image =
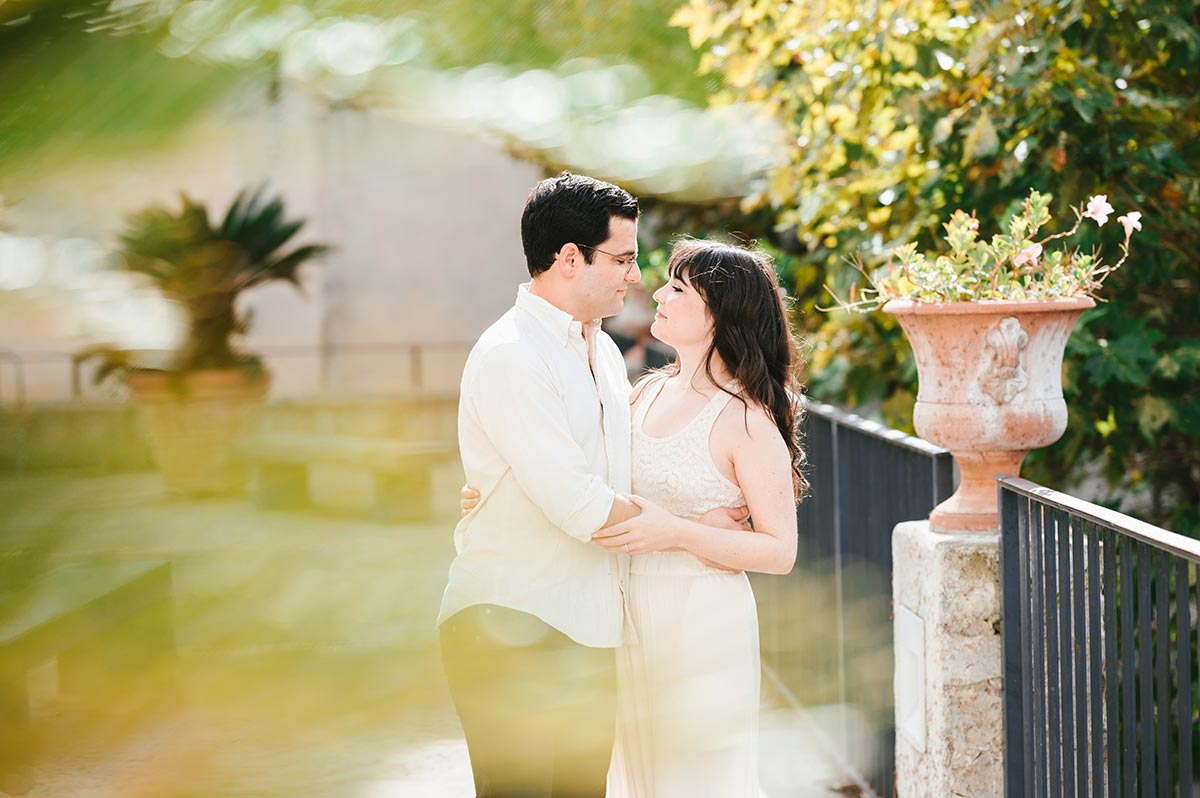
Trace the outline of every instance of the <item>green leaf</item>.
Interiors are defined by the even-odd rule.
[[[1085,369],[1092,377],[1097,387],[1103,387],[1111,381],[1139,387],[1143,387],[1156,368],[1159,359],[1153,347],[1161,338],[1160,332],[1138,328],[1112,341],[1101,341],[1097,352],[1088,359]]]
[[[1175,419],[1175,409],[1163,399],[1153,396],[1146,396],[1138,401],[1136,410],[1138,427],[1144,438],[1148,441],[1153,442],[1158,431]]]
[[[1095,115],[1096,107],[1087,94],[1081,96],[1079,93],[1071,93],[1071,102],[1072,106],[1084,121],[1088,123],[1093,122]]]
[[[963,162],[966,163],[993,155],[999,150],[999,139],[994,126],[988,113],[983,111],[967,135],[963,147]]]

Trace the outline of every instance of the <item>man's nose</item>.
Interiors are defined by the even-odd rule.
[[[641,279],[641,274],[640,265],[635,261],[627,271],[625,275],[625,281],[632,283],[638,283]]]

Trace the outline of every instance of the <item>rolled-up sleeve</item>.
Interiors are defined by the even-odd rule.
[[[473,399],[473,411],[491,443],[508,464],[521,488],[553,524],[572,537],[585,542],[605,524],[615,499],[615,493],[600,476],[589,469],[587,457],[571,432],[568,410],[546,363],[515,345],[501,345],[487,352],[477,365],[470,393]]]

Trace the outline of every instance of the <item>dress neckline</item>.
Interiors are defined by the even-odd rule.
[[[736,381],[732,381],[716,391],[705,404],[684,426],[672,433],[662,436],[654,436],[647,433],[644,428],[650,408],[657,400],[669,377],[657,381],[654,385],[647,387],[653,389],[653,393],[647,397],[638,412],[637,422],[634,426],[634,431],[642,437],[648,440],[657,442],[671,440],[690,430],[699,421],[706,416],[714,404],[723,398],[725,402],[734,397],[724,389],[733,390],[739,387]]]

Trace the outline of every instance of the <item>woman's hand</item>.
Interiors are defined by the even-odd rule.
[[[679,519],[651,501],[635,495],[626,497],[642,511],[638,516],[598,531],[592,538],[592,542],[614,552],[637,554],[669,550],[675,546]]]
[[[473,509],[479,504],[480,499],[480,495],[479,491],[469,485],[464,485],[460,492],[460,504],[461,516],[465,517]]]
[[[698,523],[708,526],[731,530],[753,531],[749,518],[749,509],[745,505],[738,507],[722,507],[714,509],[695,519]]]
[[[749,509],[745,506],[731,508],[723,507],[714,509],[697,518],[697,522],[707,526],[734,531],[754,531],[749,521]],[[740,569],[732,568],[697,555],[693,555],[703,564],[716,569],[732,573],[741,573]]]

